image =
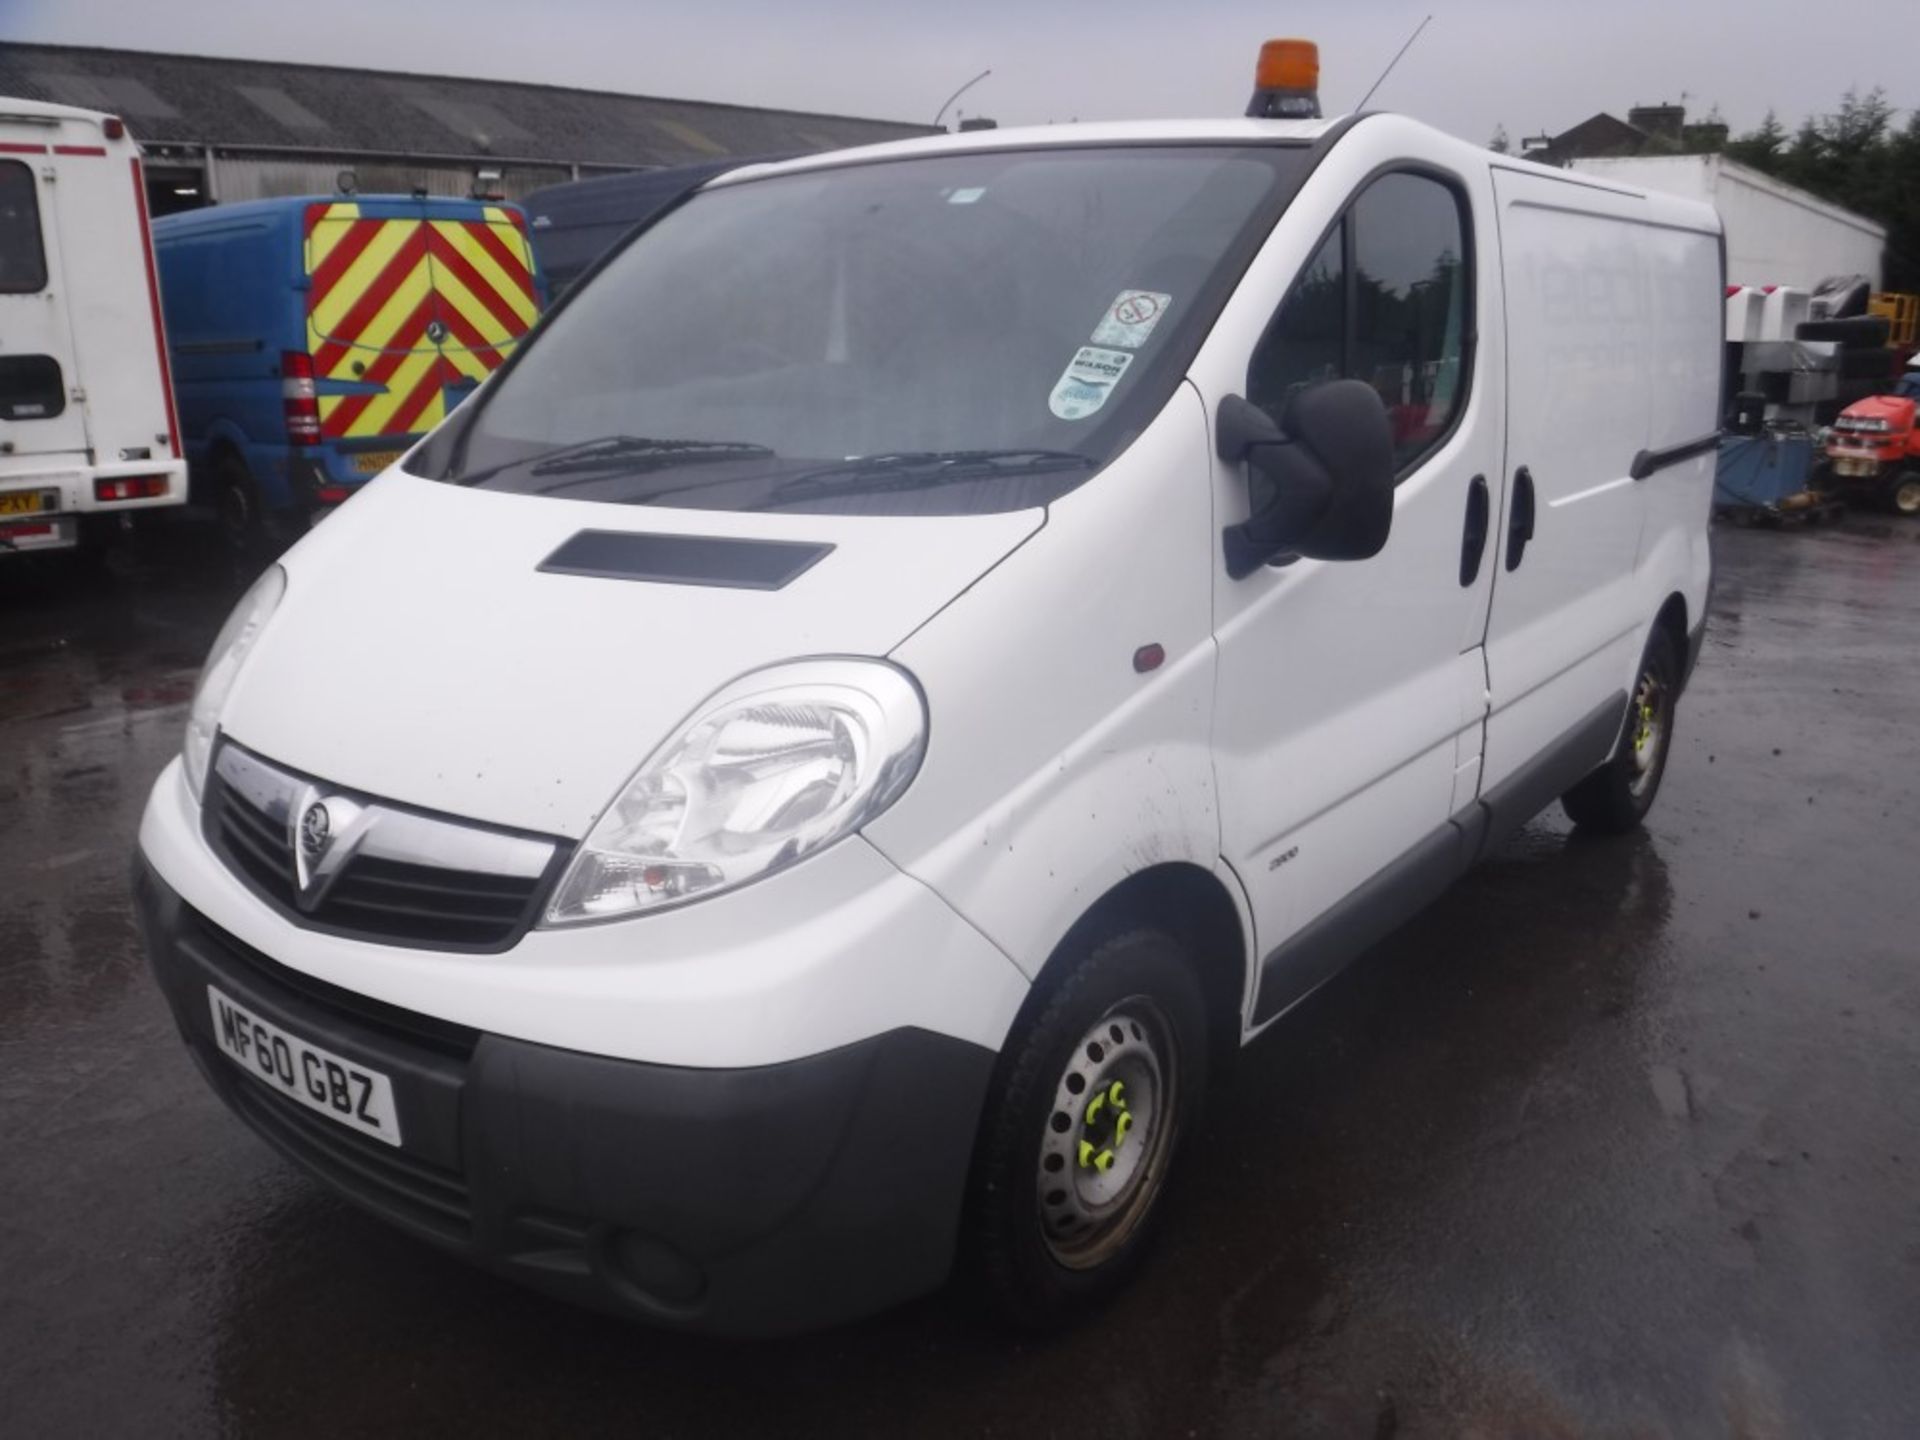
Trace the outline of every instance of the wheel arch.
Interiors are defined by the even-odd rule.
[[[1101,935],[1133,924],[1163,929],[1188,946],[1206,999],[1210,1050],[1216,1064],[1223,1066],[1238,1049],[1242,1038],[1250,951],[1241,911],[1228,887],[1216,873],[1189,861],[1170,861],[1137,870],[1112,887],[1083,912],[1053,948],[1038,975],[1026,1005],[1035,1005],[1059,983],[1065,958],[1081,953]]]
[[[1682,657],[1686,656],[1690,631],[1690,619],[1688,606],[1684,595],[1676,591],[1668,595],[1656,616],[1655,627],[1665,629],[1674,641],[1677,651]]]

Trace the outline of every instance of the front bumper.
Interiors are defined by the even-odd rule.
[[[973,1139],[995,1057],[981,1045],[906,1027],[804,1059],[735,1069],[696,1069],[605,1058],[481,1032],[381,1003],[277,965],[195,912],[141,857],[134,872],[137,909],[155,973],[194,1057],[223,1101],[277,1149],[357,1204],[424,1239],[499,1273],[569,1300],[686,1329],[728,1334],[776,1334],[846,1321],[938,1287],[950,1268]],[[392,1078],[404,1146],[396,1149],[313,1114],[258,1082],[217,1049],[207,994],[209,984],[278,1026]]]

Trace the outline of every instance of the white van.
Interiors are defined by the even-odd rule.
[[[0,564],[8,553],[67,548],[105,538],[127,512],[185,503],[187,470],[180,452],[138,147],[115,116],[23,99],[0,98]]]
[[[930,138],[736,172],[705,187],[599,264],[474,399],[254,586],[214,645],[180,758],[158,780],[142,823],[137,887],[156,972],[211,1083],[269,1141],[358,1202],[418,1235],[556,1294],[698,1330],[768,1333],[845,1319],[936,1287],[956,1268],[1016,1321],[1049,1323],[1112,1289],[1133,1265],[1208,1073],[1554,799],[1599,831],[1635,826],[1656,795],[1706,611],[1721,295],[1720,231],[1711,210],[1502,158],[1400,117],[1084,125]]]

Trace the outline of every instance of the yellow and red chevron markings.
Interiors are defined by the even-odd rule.
[[[322,434],[328,438],[399,436],[425,431],[445,417],[445,386],[484,378],[503,361],[537,316],[530,246],[517,212],[488,206],[481,220],[366,216],[357,201],[311,205],[306,212],[309,346],[318,378],[384,386],[382,393],[319,396]]]

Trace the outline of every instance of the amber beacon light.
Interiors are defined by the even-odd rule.
[[[1317,44],[1299,39],[1274,39],[1263,43],[1256,70],[1256,90],[1246,112],[1251,118],[1319,119],[1321,113],[1318,94],[1319,58]]]

